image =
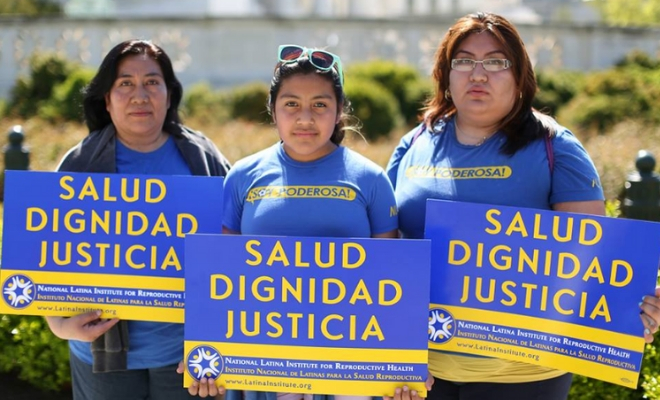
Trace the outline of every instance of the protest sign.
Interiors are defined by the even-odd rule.
[[[529,209],[435,200],[429,200],[427,204],[425,237],[432,240],[431,301],[429,335],[430,348],[496,357],[540,365],[576,373],[629,387],[636,387],[644,348],[643,329],[638,305],[644,295],[654,295],[660,256],[660,224],[649,222]]]
[[[6,171],[5,183],[2,267],[0,271],[0,284],[2,288],[1,313],[33,315],[70,316],[93,310],[103,310],[102,317],[167,322],[183,322],[184,291],[183,277],[184,235],[197,232],[219,233],[221,229],[222,189],[223,178],[217,177],[167,176]]]
[[[427,338],[429,289],[430,243],[424,240],[361,239],[224,235],[191,235],[186,238],[186,262],[185,387],[203,377],[212,378],[227,388],[263,391],[357,395],[393,395],[395,388],[406,384],[423,395],[427,369]]]

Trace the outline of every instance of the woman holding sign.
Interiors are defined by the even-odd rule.
[[[148,41],[130,40],[118,44],[105,56],[97,73],[85,91],[83,107],[85,120],[90,132],[89,136],[67,153],[59,166],[58,171],[136,174],[225,176],[230,164],[209,139],[181,124],[178,109],[182,96],[182,86],[174,74],[172,63],[163,49]],[[131,321],[99,320],[100,312],[91,312],[69,318],[59,317],[47,317],[49,327],[56,336],[69,341],[74,399],[178,399],[191,398],[175,368],[183,353],[183,324]]]
[[[345,95],[341,63],[339,57],[326,51],[310,49],[294,45],[284,45],[279,47],[278,60],[271,83],[268,106],[280,138],[280,143],[237,162],[225,181],[223,224],[223,232],[233,234],[299,236],[393,238],[397,236],[396,206],[392,187],[383,170],[372,162],[341,145],[346,130],[356,130],[349,122],[349,102]],[[266,399],[302,400],[303,394],[280,393],[267,393]],[[245,391],[245,399],[257,399],[258,393]],[[240,392],[228,391],[227,396],[240,396]],[[357,398],[353,396],[335,396],[335,398]],[[304,193],[297,195],[299,188],[305,188]]]
[[[388,162],[388,174],[394,185],[399,209],[399,228],[405,238],[423,238],[427,198],[604,215],[604,199],[597,172],[587,153],[572,133],[551,118],[537,112],[531,105],[537,89],[533,68],[521,38],[513,25],[499,15],[478,13],[462,17],[449,29],[436,52],[434,70],[435,96],[429,100],[420,126],[404,136]],[[429,366],[435,380],[429,399],[562,399],[567,397],[572,377],[564,372],[535,365],[495,358],[475,357],[462,354],[430,351]],[[642,307],[647,341],[651,341],[659,320],[657,299],[649,298]]]

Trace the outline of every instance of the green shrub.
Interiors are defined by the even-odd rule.
[[[634,65],[591,74],[585,78],[582,90],[560,111],[561,121],[569,126],[573,124],[585,129],[596,129],[600,133],[616,124],[627,120],[634,119],[648,123],[660,123],[660,70],[649,69]]]
[[[563,71],[543,72],[543,71],[536,74],[539,90],[532,104],[537,109],[548,113],[554,115],[578,93],[580,92],[583,85],[584,78],[584,74],[580,73]]]
[[[83,88],[90,83],[96,72],[90,69],[77,68],[69,75],[65,81],[55,86],[51,97],[43,106],[39,111],[38,115],[50,121],[62,120],[73,121],[83,121]]]
[[[410,126],[418,123],[424,106],[428,98],[434,94],[432,82],[430,80],[420,79],[406,86],[405,91],[404,101],[401,105],[401,111],[406,124]]]
[[[75,68],[75,64],[53,53],[34,54],[30,59],[29,73],[27,77],[19,77],[11,91],[8,112],[13,113],[23,118],[28,118],[37,114],[38,111],[45,101],[49,100],[53,92],[53,88],[66,80],[69,75]]]
[[[51,333],[44,318],[40,317],[30,316],[2,315],[0,321],[0,371],[5,372],[13,371],[18,373],[19,378],[28,382],[36,387],[46,390],[60,390],[70,384],[70,372],[68,360],[68,347],[67,342],[56,337]]]
[[[658,371],[660,368],[660,351],[657,350],[660,345],[660,338],[656,335],[654,342],[646,345],[642,361],[641,371],[637,388],[633,390],[625,387],[577,375],[574,376],[572,385],[569,396],[569,400],[634,400],[651,399],[656,400],[660,399],[660,383],[658,380]]]
[[[271,119],[267,111],[267,103],[269,92],[269,86],[261,82],[254,82],[233,88],[229,93],[229,113],[231,118],[262,123],[269,123]]]
[[[393,95],[379,84],[373,81],[367,80],[354,80],[347,83],[345,90],[346,94],[352,105],[353,113],[362,123],[362,134],[368,139],[374,140],[382,136],[387,136],[393,129],[399,125],[402,119],[396,100]]]
[[[648,399],[656,400],[660,399],[660,382],[658,378],[658,372],[660,369],[660,352],[658,349],[660,345],[660,337],[656,334],[653,344],[647,344],[645,350],[641,370],[641,386],[644,391],[645,398]]]
[[[182,103],[182,112],[184,116],[193,118],[198,122],[204,124],[218,124],[227,122],[230,118],[229,111],[229,99],[227,94],[218,91],[214,91],[208,83],[202,82],[192,85],[192,86],[184,91],[184,97]]]
[[[614,126],[615,124],[628,118],[640,114],[639,106],[630,95],[609,96],[605,95],[594,96],[580,95],[568,104],[560,113],[558,119],[564,124],[576,129],[591,130],[602,133]]]
[[[406,121],[414,120],[419,112],[417,102],[421,93],[407,93],[407,88],[417,84],[422,79],[416,69],[409,65],[400,64],[390,61],[376,60],[360,63],[352,64],[346,71],[346,79],[349,84],[358,81],[367,80],[371,80],[380,84],[393,95]]]
[[[635,390],[618,385],[578,375],[574,375],[573,380],[568,399],[571,400],[642,400],[644,392],[640,387]]]
[[[656,69],[660,68],[660,61],[656,59],[652,59],[648,54],[642,51],[634,50],[629,53],[620,61],[616,63],[616,67],[626,67],[635,66],[647,69]]]
[[[613,69],[589,75],[585,81],[583,92],[588,95],[602,95],[613,96],[625,94],[631,94],[637,92],[641,84],[643,79],[641,71],[635,71],[635,69],[621,69]]]

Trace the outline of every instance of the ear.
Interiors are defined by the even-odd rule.
[[[335,121],[335,125],[336,125],[340,122],[342,114],[343,106],[343,102],[339,102],[338,105],[337,113]]]
[[[106,111],[110,112],[110,95],[111,94],[107,93],[104,95],[106,107]]]

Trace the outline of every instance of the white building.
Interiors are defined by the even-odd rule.
[[[598,11],[584,0],[338,0],[145,0],[58,0],[64,3],[64,10],[67,15],[75,17],[143,18],[148,17],[198,17],[259,16],[293,18],[317,17],[325,18],[392,19],[435,15],[447,17],[455,17],[476,11],[488,11],[498,13],[517,23],[536,23],[552,21],[567,21],[581,23],[599,21]]]

